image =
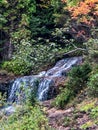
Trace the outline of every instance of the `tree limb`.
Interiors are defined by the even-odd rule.
[[[79,50],[82,51],[87,51],[87,49],[80,48],[76,48],[76,49],[70,51],[63,54],[63,55],[67,55],[75,52]]]
[[[80,50],[81,51],[87,51],[87,49],[81,48],[77,48],[75,49],[65,53],[59,54],[55,57],[60,58],[60,54],[61,56],[62,57],[63,57],[67,55],[69,55],[75,52]]]

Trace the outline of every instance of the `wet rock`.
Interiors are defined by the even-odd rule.
[[[0,116],[1,114],[4,115],[8,116],[15,112],[15,107],[11,106],[7,106],[9,107],[6,107],[0,110]]]
[[[0,83],[0,91],[3,95],[4,93],[8,94],[9,88],[9,83]]]

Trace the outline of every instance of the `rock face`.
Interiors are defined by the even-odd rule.
[[[9,73],[5,70],[0,70],[0,91],[2,94],[7,93],[7,95],[8,95],[10,88],[11,83],[12,85],[13,79],[17,78],[14,76],[14,74]]]

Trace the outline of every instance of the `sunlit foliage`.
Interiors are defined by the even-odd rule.
[[[68,7],[68,9],[70,12],[73,19],[78,19],[76,18],[81,19],[79,20],[88,24],[92,24],[95,20],[95,16],[96,18],[98,15],[98,0],[83,0],[85,1],[81,0],[80,1],[78,0],[79,1],[75,0],[70,1],[74,3],[72,4],[70,4],[69,0],[61,0],[65,3],[67,3]]]

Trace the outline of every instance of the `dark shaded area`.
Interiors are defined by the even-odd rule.
[[[1,62],[1,61],[7,59],[8,51],[9,42],[8,41],[8,37],[6,33],[1,30],[0,31],[0,64]]]
[[[6,93],[8,98],[9,85],[9,83],[0,83],[0,91],[2,95]]]
[[[69,31],[69,35],[70,33],[74,39],[78,42],[82,43],[87,41],[91,36],[91,30],[90,26],[86,25],[88,24],[82,23],[78,24],[72,23],[72,26]]]

